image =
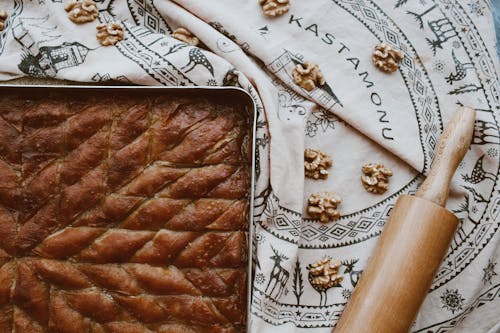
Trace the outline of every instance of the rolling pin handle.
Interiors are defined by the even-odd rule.
[[[438,146],[432,166],[428,176],[416,194],[416,196],[433,202],[441,206],[445,205],[448,197],[451,180],[459,164],[465,155],[471,142],[474,129],[475,113],[473,109],[466,107],[461,107],[454,115],[442,134]]]
[[[401,195],[398,200],[385,227],[370,259],[334,331],[336,333],[404,333],[408,332],[429,289],[450,244],[459,221],[455,215],[443,207],[446,202],[452,177],[458,165],[467,151],[472,138],[474,126],[475,112],[469,108],[462,107],[457,111],[444,131],[439,142],[435,158],[428,176],[415,196]]]

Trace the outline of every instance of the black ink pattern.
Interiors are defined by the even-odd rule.
[[[484,269],[483,267],[483,272],[484,272],[482,280],[484,284],[485,284],[489,283],[491,286],[492,282],[491,281],[493,277],[494,276],[498,275],[495,271],[495,267],[497,264],[497,262],[493,262],[490,258],[487,265]]]
[[[212,76],[214,75],[213,68],[211,64],[208,60],[206,56],[203,54],[199,48],[192,48],[189,52],[189,60],[188,64],[187,64],[181,68],[181,70],[185,70],[185,73],[187,73],[194,69],[197,65],[201,65],[207,69],[211,74]]]
[[[419,14],[414,12],[407,11],[406,13],[414,17],[418,24],[420,29],[423,30],[424,25],[423,22],[423,17],[435,9],[437,5],[434,5],[432,6],[423,12]]]
[[[462,310],[465,299],[462,296],[458,291],[458,289],[453,290],[449,289],[445,289],[447,290],[441,295],[442,308],[443,308],[452,312],[453,315],[456,311]]]
[[[435,35],[436,39],[432,39],[426,38],[426,40],[430,46],[432,51],[435,56],[437,47],[438,48],[442,49],[443,43],[456,36],[458,36],[453,26],[448,18],[439,18],[441,19],[430,21],[428,22],[428,26]]]
[[[300,299],[304,291],[303,280],[299,261],[297,258],[296,262],[293,277],[293,292],[297,300],[297,305],[301,304],[300,303]]]
[[[482,87],[474,84],[468,84],[463,86],[462,86],[451,91],[447,94],[453,95],[464,94],[464,93],[475,92],[482,89]]]
[[[347,267],[346,268],[344,272],[349,274],[351,283],[353,287],[357,287],[356,286],[360,278],[363,271],[361,270],[354,270],[354,266],[358,261],[360,259],[354,259],[344,262],[343,261],[343,265]]]
[[[17,67],[25,74],[36,77],[55,77],[58,71],[63,69],[77,66],[83,63],[88,53],[91,49],[77,42],[69,43],[64,42],[62,45],[50,47],[41,47],[38,54],[34,55],[27,53],[23,56],[21,62]]]
[[[487,179],[491,180],[494,182],[496,181],[496,177],[495,174],[485,171],[483,167],[483,163],[484,155],[482,155],[477,161],[470,175],[464,174],[466,175],[462,175],[462,179],[472,184],[477,184]]]
[[[472,69],[474,69],[473,64],[469,62],[470,63],[462,63],[456,56],[454,52],[454,50],[452,50],[452,57],[455,64],[455,73],[451,73],[445,78],[447,83],[452,84],[453,84],[453,81],[459,81],[465,78],[467,73],[467,70]]]
[[[266,278],[265,277],[263,273],[261,272],[260,272],[255,275],[255,280],[254,280],[256,284],[260,285],[264,283],[265,283]]]
[[[289,258],[279,253],[271,246],[271,248],[274,253],[275,254],[269,258],[273,260],[274,264],[272,269],[268,284],[267,284],[265,292],[271,297],[273,297],[278,298],[284,293],[286,285],[288,281],[289,277],[289,273],[286,269],[281,266],[281,262],[289,259]]]
[[[464,201],[458,205],[458,209],[453,209],[453,213],[457,214],[462,213],[466,213],[469,220],[470,221],[475,224],[478,224],[479,222],[472,218],[471,214],[474,209],[474,205],[471,206],[471,201],[468,194],[467,193],[464,197]],[[457,235],[462,241],[465,240],[466,236],[461,234],[463,232],[462,228],[457,231]]]
[[[491,122],[485,121],[479,119],[475,121],[473,140],[472,143],[481,145],[488,144],[498,144],[500,141],[500,132],[498,128],[495,123]]]
[[[477,192],[474,188],[467,186],[462,186],[463,188],[471,193],[476,203],[488,203],[489,201],[481,194]]]
[[[352,291],[348,289],[343,289],[341,293],[342,297],[347,300],[351,297],[352,293]]]
[[[172,45],[167,52],[162,55],[165,56],[166,56],[174,53],[184,48],[189,46],[189,44],[185,43],[178,43],[173,45]]]

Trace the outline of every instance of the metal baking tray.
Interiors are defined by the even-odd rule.
[[[251,136],[250,142],[251,162],[248,221],[249,221],[248,238],[248,251],[247,258],[248,262],[247,271],[247,299],[246,330],[249,332],[251,314],[252,286],[253,238],[254,232],[253,217],[255,170],[255,152],[256,120],[257,118],[255,102],[249,93],[242,89],[237,87],[176,87],[154,86],[124,86],[120,85],[112,86],[80,85],[48,85],[2,84],[0,87],[0,96],[17,95],[21,94],[24,98],[29,99],[38,96],[57,95],[62,94],[65,96],[86,96],[95,98],[102,94],[111,95],[109,94],[124,95],[138,97],[142,96],[149,97],[170,95],[190,97],[191,96],[202,96],[229,101],[237,101],[244,105],[244,109],[248,117],[248,123],[252,125],[248,132]]]

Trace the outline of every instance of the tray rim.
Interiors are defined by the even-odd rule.
[[[255,187],[255,163],[257,112],[257,108],[255,100],[249,92],[241,87],[231,86],[151,86],[129,85],[97,85],[91,84],[87,85],[75,84],[42,84],[38,85],[24,84],[6,84],[0,83],[0,96],[4,90],[41,90],[45,89],[56,90],[115,90],[124,91],[128,90],[155,91],[167,90],[179,92],[184,91],[201,91],[205,93],[216,91],[219,93],[226,91],[241,94],[239,97],[245,99],[246,104],[245,108],[251,124],[251,148],[252,157],[250,165],[251,169],[248,217],[249,224],[248,228],[247,267],[247,292],[246,333],[250,332],[251,322],[251,309],[252,293],[253,271],[253,260],[254,248],[253,244],[254,234],[254,215],[253,215]]]

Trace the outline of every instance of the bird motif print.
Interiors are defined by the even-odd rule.
[[[452,84],[454,80],[455,81],[459,81],[465,78],[467,73],[467,70],[472,69],[474,68],[472,63],[461,63],[459,59],[458,59],[455,54],[453,49],[452,51],[452,57],[454,61],[455,65],[455,73],[450,73],[450,75],[445,78],[447,83]]]
[[[187,73],[194,69],[197,65],[201,65],[207,69],[211,74],[212,76],[214,75],[213,68],[211,64],[208,60],[206,56],[203,54],[199,48],[192,48],[189,52],[189,60],[188,64],[187,64],[180,69],[185,70],[185,73]]]
[[[477,161],[470,175],[464,174],[466,175],[462,175],[463,180],[464,180],[472,184],[477,184],[487,179],[494,181],[496,181],[496,177],[493,173],[485,171],[483,167],[483,163],[484,155],[482,155]]]

